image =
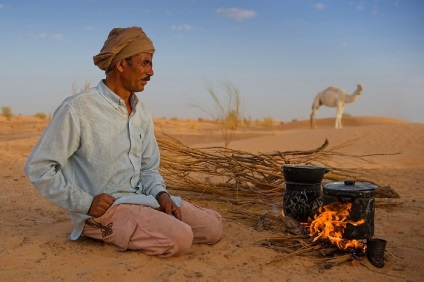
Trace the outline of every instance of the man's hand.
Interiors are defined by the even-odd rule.
[[[115,198],[105,193],[103,193],[94,197],[87,215],[93,216],[91,217],[97,218],[101,216],[108,210],[115,200]]]
[[[160,206],[160,210],[166,213],[167,214],[172,215],[176,218],[180,220],[182,220],[181,209],[175,204],[167,193],[162,193],[157,200]]]

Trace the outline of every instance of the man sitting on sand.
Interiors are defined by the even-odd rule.
[[[140,27],[129,28],[113,28],[99,54],[93,57],[95,65],[106,73],[106,79],[102,80],[97,86],[65,99],[55,112],[49,124],[29,157],[25,166],[25,171],[34,186],[46,199],[60,207],[67,209],[74,224],[74,229],[70,236],[70,240],[76,240],[82,235],[112,243],[122,250],[139,250],[147,254],[164,257],[185,254],[193,243],[213,244],[219,241],[222,235],[222,223],[220,214],[210,209],[201,208],[168,193],[162,177],[158,171],[160,156],[151,115],[134,92],[141,92],[154,73],[152,67],[153,54],[155,50],[153,44]]]

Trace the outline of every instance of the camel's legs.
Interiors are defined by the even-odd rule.
[[[341,124],[342,115],[344,107],[344,106],[339,104],[338,106],[337,104],[337,111],[335,127],[336,129],[338,128],[342,128],[342,122]]]
[[[311,114],[310,117],[310,126],[312,129],[316,128],[316,122],[315,118],[316,114],[316,111],[317,110],[313,109]]]
[[[310,126],[313,130],[314,129],[317,127],[316,124],[316,113],[318,110],[320,106],[320,97],[318,96],[317,95],[314,99],[312,107],[312,112],[310,116]]]

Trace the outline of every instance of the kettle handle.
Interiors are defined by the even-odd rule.
[[[336,196],[339,202],[345,203],[348,202],[353,203],[355,201],[356,197],[354,194],[350,193],[346,193],[340,192],[341,193],[337,193]],[[346,198],[350,199],[350,201],[343,200]]]

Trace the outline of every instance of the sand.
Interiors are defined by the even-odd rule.
[[[213,200],[209,197],[184,193],[185,197],[201,205],[214,208],[224,215],[224,238],[214,246],[194,245],[189,253],[183,256],[164,259],[150,257],[135,251],[119,252],[112,246],[84,238],[74,241],[67,240],[73,227],[66,211],[48,202],[34,190],[23,171],[25,161],[48,122],[35,117],[15,116],[10,121],[0,116],[0,213],[1,217],[0,248],[0,281],[262,281],[420,281],[424,275],[422,264],[424,260],[424,197],[422,191],[424,180],[424,124],[413,124],[405,121],[384,117],[350,117],[343,120],[344,129],[334,129],[334,119],[320,119],[316,130],[309,129],[308,121],[302,121],[278,124],[271,127],[255,126],[240,129],[230,144],[231,148],[253,152],[262,152],[315,149],[327,139],[334,146],[359,138],[343,151],[352,154],[371,154],[380,153],[385,155],[372,157],[373,164],[349,159],[330,163],[342,167],[360,167],[371,178],[383,186],[390,186],[400,195],[400,199],[376,199],[375,224],[375,237],[387,239],[386,262],[385,268],[374,268],[365,257],[358,263],[346,263],[327,269],[318,267],[311,256],[294,256],[287,260],[266,264],[270,260],[278,256],[277,252],[258,245],[257,241],[272,234],[268,231],[256,231],[252,225],[229,216],[230,204]],[[175,136],[188,145],[197,147],[223,145],[219,129],[211,122],[199,120],[183,120],[157,119],[155,123],[158,130]]]

